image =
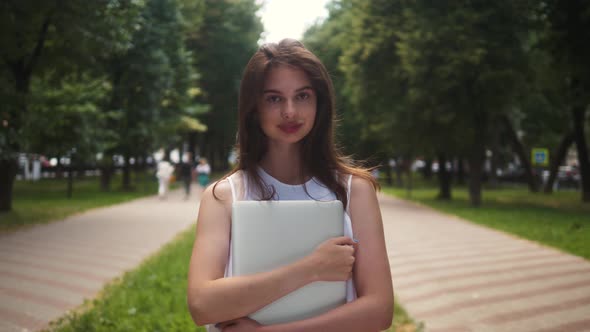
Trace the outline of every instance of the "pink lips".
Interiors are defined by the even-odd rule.
[[[286,123],[288,124],[283,124],[279,125],[279,128],[284,132],[288,134],[292,134],[298,131],[302,126],[302,124],[292,123]]]

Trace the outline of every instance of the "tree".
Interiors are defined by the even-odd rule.
[[[100,124],[104,122],[104,114],[99,107],[107,96],[109,87],[105,78],[92,78],[85,74],[69,75],[55,80],[54,74],[48,72],[42,77],[32,78],[29,107],[29,115],[24,120],[22,133],[28,139],[23,145],[23,150],[60,158],[67,155],[70,159],[69,172],[68,198],[72,196],[72,174],[76,166],[94,160],[96,153],[100,151],[104,136],[109,134],[101,130]]]
[[[3,84],[2,96],[6,102],[1,113],[2,129],[0,136],[0,211],[9,211],[12,205],[12,188],[17,169],[16,155],[20,152],[27,139],[23,134],[23,124],[30,115],[29,105],[31,82],[34,77],[49,69],[66,68],[72,63],[82,63],[93,64],[99,57],[127,46],[129,30],[138,6],[135,1],[106,1],[102,2],[70,1],[65,2],[51,1],[40,2],[29,0],[27,1],[5,1],[0,4],[0,55],[2,81],[6,80],[9,84]]]
[[[204,18],[198,36],[194,36],[187,46],[196,58],[195,65],[200,76],[199,81],[202,92],[199,102],[210,105],[210,111],[204,115],[203,120],[208,129],[205,135],[200,150],[201,154],[207,156],[214,169],[227,169],[227,155],[235,142],[235,135],[237,128],[237,107],[239,84],[242,70],[257,47],[256,43],[260,37],[262,30],[262,25],[256,13],[259,7],[253,0],[238,1],[220,0],[205,0],[205,9],[207,14]]]
[[[113,106],[122,112],[121,120],[117,124],[119,129],[120,137],[115,150],[124,156],[123,189],[130,189],[130,171],[129,158],[148,155],[162,138],[159,128],[171,121],[179,121],[189,103],[188,91],[190,87],[192,76],[192,69],[190,65],[190,56],[184,49],[183,24],[179,9],[175,0],[149,0],[141,13],[141,23],[137,26],[132,38],[132,47],[118,59],[116,69],[120,78],[114,87],[119,98]]]
[[[590,54],[590,2],[582,0],[549,0],[540,2],[540,17],[546,19],[547,23],[546,32],[542,42],[550,54],[552,64],[561,74],[561,82],[565,87],[562,91],[570,114],[573,131],[573,139],[576,145],[582,182],[582,202],[590,202],[590,159],[586,140],[585,127],[587,122],[586,116],[590,103],[590,65],[588,61]]]
[[[340,2],[333,2],[328,5],[329,17],[322,22],[318,22],[306,30],[302,41],[322,62],[326,67],[332,78],[335,90],[336,98],[336,111],[339,119],[338,126],[335,131],[344,152],[351,154],[355,153],[359,154],[363,150],[359,147],[363,144],[360,139],[362,127],[361,125],[361,112],[355,112],[355,108],[351,104],[350,96],[346,89],[346,74],[342,69],[340,65],[340,60],[344,52],[348,39],[352,17],[351,1],[342,1]]]
[[[406,21],[416,24],[400,34],[401,40],[400,50],[402,62],[410,81],[410,97],[415,105],[419,105],[423,118],[429,119],[430,123],[447,123],[442,131],[437,130],[437,125],[427,128],[443,135],[428,135],[436,141],[449,142],[450,146],[465,152],[468,158],[470,179],[469,192],[472,205],[477,206],[481,204],[481,179],[486,146],[489,142],[489,132],[498,116],[508,113],[515,103],[526,67],[523,37],[529,27],[528,14],[530,10],[528,2],[497,1],[493,2],[475,1],[464,1],[460,3],[413,1],[405,12]]]

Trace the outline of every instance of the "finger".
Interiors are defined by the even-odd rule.
[[[229,326],[235,325],[237,320],[228,320],[230,321],[226,321],[215,324],[215,328],[216,327],[221,330],[222,330],[228,327]]]
[[[333,238],[332,241],[332,242],[337,245],[353,245],[355,244],[354,240],[349,237],[344,236],[342,237]]]

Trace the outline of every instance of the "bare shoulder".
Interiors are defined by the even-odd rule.
[[[350,212],[353,220],[362,216],[362,219],[369,214],[379,209],[378,201],[375,188],[370,180],[357,176],[353,176],[350,191]]]
[[[225,209],[230,210],[232,198],[231,187],[227,178],[215,182],[209,185],[204,191],[201,198],[201,202],[209,206],[213,205],[219,207],[223,206]]]
[[[359,176],[353,176],[351,186],[351,200],[355,198],[363,199],[363,197],[367,198],[376,197],[376,191],[372,183],[368,180]]]

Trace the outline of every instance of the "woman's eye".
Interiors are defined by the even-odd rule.
[[[308,93],[302,93],[300,94],[296,97],[300,100],[305,100],[310,98],[308,97],[310,97]]]
[[[277,103],[281,101],[281,97],[277,96],[269,96],[266,98],[267,102],[272,103]]]

